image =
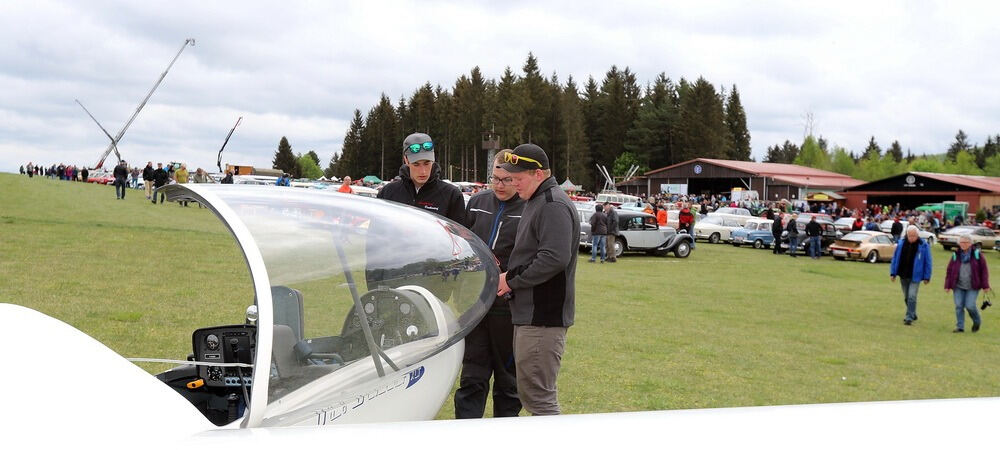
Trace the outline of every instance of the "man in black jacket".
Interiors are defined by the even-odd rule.
[[[154,172],[153,179],[154,187],[159,188],[166,185],[170,178],[170,174],[162,167],[162,163],[157,163],[157,168]],[[165,200],[165,195],[161,192],[159,193],[161,205]],[[152,203],[157,204],[156,193],[154,190],[152,199]]]
[[[116,199],[125,199],[126,183],[129,173],[126,162],[124,161],[120,161],[113,171],[114,180],[114,184],[116,191]]]
[[[786,226],[786,230],[788,235],[788,254],[792,257],[796,257],[796,252],[799,242],[799,235],[797,227],[797,219],[798,215],[793,213],[789,218]]]
[[[607,223],[607,216],[604,214],[602,205],[599,204],[595,206],[595,212],[590,216],[589,223],[591,227],[592,247],[590,262],[594,262],[599,253],[602,265],[607,257],[607,252],[606,247],[608,230]]]
[[[429,135],[422,133],[413,133],[405,138],[403,145],[403,164],[399,171],[400,179],[389,183],[378,193],[377,197],[417,207],[448,218],[460,224],[465,223],[465,205],[463,195],[457,187],[439,179],[441,169],[436,163],[433,142]]]
[[[533,144],[522,144],[505,156],[503,168],[510,172],[515,190],[526,203],[518,228],[517,239],[511,253],[508,270],[500,275],[498,295],[514,292],[510,303],[514,327],[514,346],[518,393],[525,408],[534,415],[549,415],[560,414],[556,382],[564,349],[567,330],[575,320],[575,273],[579,242],[580,222],[577,210],[552,176],[547,156],[541,148]]]
[[[154,174],[155,170],[152,166],[152,162],[150,160],[145,167],[142,172],[142,178],[144,181],[144,187],[146,194],[147,201],[152,198],[152,193],[154,178]]]
[[[810,216],[810,220],[806,227],[806,233],[809,239],[808,246],[808,255],[814,259],[819,259],[822,253],[821,242],[822,227],[820,225],[816,220],[815,216]]]
[[[493,377],[493,417],[514,417],[518,415],[522,407],[518,396],[515,373],[513,347],[513,327],[510,307],[507,298],[498,296],[487,314],[465,339],[465,350],[459,388],[455,394],[455,415],[457,419],[483,417],[487,396],[490,390],[490,378]],[[472,196],[466,208],[466,226],[490,247],[498,262],[502,272],[507,270],[510,253],[513,248],[524,203],[513,189],[510,173],[499,166],[508,150],[502,150],[495,159],[493,175],[490,180],[492,189],[482,191]]]
[[[607,260],[610,263],[615,263],[617,260],[614,249],[615,247],[615,242],[619,233],[618,215],[615,206],[605,201],[604,206],[604,211],[607,218],[607,224],[608,232],[605,246],[611,245]]]
[[[774,239],[772,253],[775,254],[782,254],[781,242],[781,238],[782,232],[784,228],[782,222],[784,214],[779,214],[774,216],[774,220],[771,227],[772,235]]]

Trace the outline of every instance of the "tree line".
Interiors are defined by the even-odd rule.
[[[457,181],[485,181],[485,154],[481,149],[485,131],[499,136],[500,148],[512,148],[527,141],[541,146],[548,153],[553,173],[561,181],[567,178],[596,191],[604,182],[594,164],[606,165],[618,176],[632,163],[644,170],[665,166],[698,157],[750,160],[750,138],[737,86],[717,89],[702,77],[693,82],[680,78],[676,83],[662,72],[643,87],[629,68],[611,67],[600,82],[590,76],[582,86],[570,75],[563,83],[555,73],[543,77],[536,57],[530,53],[518,74],[508,66],[499,79],[486,78],[477,66],[459,77],[449,89],[425,83],[408,97],[394,102],[385,94],[364,114],[356,108],[339,153],[334,154],[323,172],[329,177],[376,175],[385,180],[395,177],[401,164],[401,141],[412,132],[427,132],[434,140],[437,161],[442,168],[442,176]],[[294,155],[283,137],[273,165],[294,175],[308,155]]]
[[[964,130],[959,130],[950,146],[943,153],[915,156],[908,148],[905,155],[898,140],[894,140],[884,152],[873,135],[864,150],[856,154],[840,146],[829,147],[827,141],[822,137],[807,136],[800,146],[787,140],[782,144],[768,147],[764,162],[789,163],[845,174],[861,180],[870,181],[881,179],[911,171],[974,175],[1000,176],[1000,134],[987,136],[985,144],[971,144]]]

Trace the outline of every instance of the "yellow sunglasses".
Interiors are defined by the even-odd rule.
[[[543,165],[538,161],[524,156],[520,156],[516,154],[512,153],[506,153],[504,156],[504,161],[516,165],[519,163],[519,160],[523,160],[529,162],[534,163],[538,165],[539,169],[543,168]]]

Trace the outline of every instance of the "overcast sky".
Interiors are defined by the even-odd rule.
[[[224,162],[268,166],[281,136],[287,136],[295,152],[317,151],[323,167],[340,147],[354,109],[368,110],[383,92],[396,101],[427,81],[450,88],[458,76],[479,65],[487,77],[498,78],[506,65],[519,71],[529,50],[537,56],[543,73],[601,80],[612,64],[633,69],[643,85],[661,72],[674,79],[704,77],[718,87],[737,85],[746,111],[754,157],[761,161],[769,144],[802,140],[805,113],[812,112],[815,133],[851,150],[861,151],[872,134],[885,149],[894,138],[917,154],[943,152],[961,127],[977,143],[1000,131],[1000,119],[998,3],[994,2],[645,2],[435,2],[371,1],[351,2],[57,2],[0,2],[0,171],[14,171],[25,162],[94,165],[109,141],[73,100],[78,98],[114,136],[189,36],[196,39],[195,47],[187,47],[118,146],[125,160],[141,165],[148,161],[187,161],[189,168],[214,168],[217,150],[239,115],[245,117],[224,152]]]

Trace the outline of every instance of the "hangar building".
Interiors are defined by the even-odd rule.
[[[790,164],[771,163],[698,158],[669,166],[649,171],[639,178],[617,184],[619,190],[634,195],[645,195],[663,192],[694,194],[727,194],[736,188],[756,191],[762,200],[802,199],[812,192],[834,192],[865,183],[842,174]]]
[[[970,212],[975,212],[982,208],[990,208],[1000,204],[1000,177],[995,177],[917,172],[909,172],[899,175],[846,188],[840,194],[844,196],[848,208],[861,208],[869,204],[890,205],[897,203],[904,209],[912,209],[927,203],[939,203],[945,201],[961,201],[968,202]]]

